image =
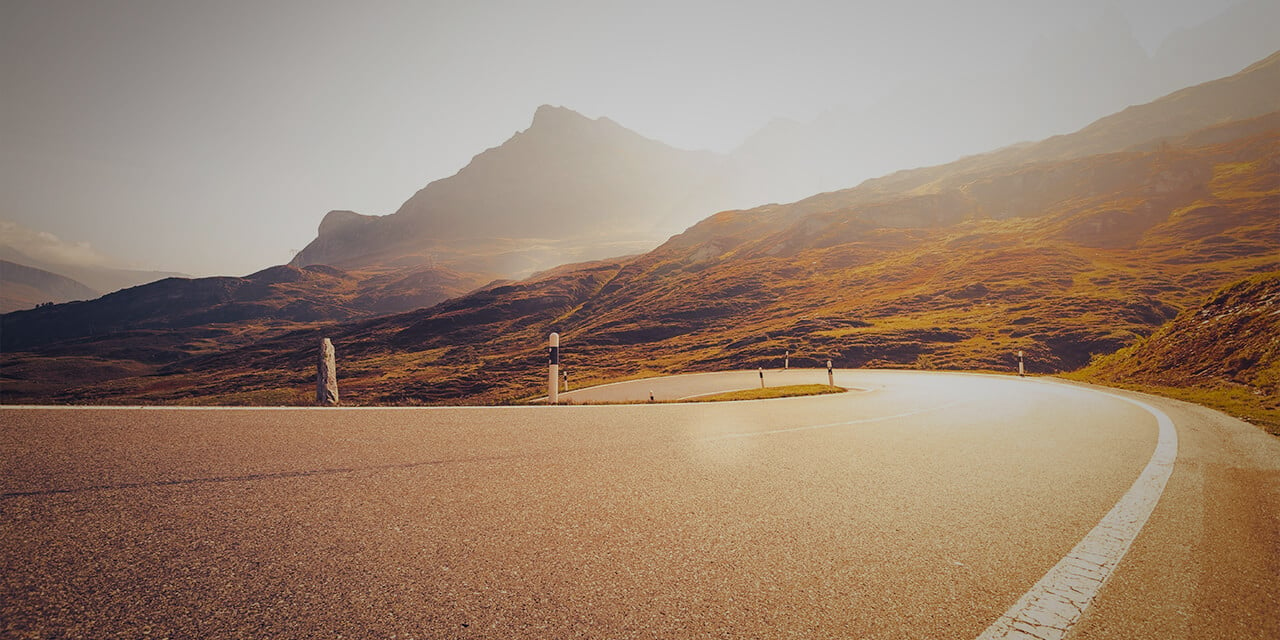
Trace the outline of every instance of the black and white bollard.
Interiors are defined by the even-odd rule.
[[[828,375],[828,385],[834,387],[832,361],[828,359],[826,362],[827,371]]]
[[[761,366],[759,369],[759,373],[761,388],[764,389],[765,387],[764,374],[763,369]]]
[[[790,353],[788,349],[785,353],[784,360],[784,370],[789,370],[789,357]]]
[[[1021,349],[1018,353],[1019,362],[1018,360],[1018,372],[1019,376],[1025,376],[1024,353]]]
[[[559,362],[560,358],[559,349],[559,333],[552,332],[549,338],[549,365],[548,388],[548,404],[558,404],[559,382]]]
[[[322,406],[332,406],[337,405],[339,401],[336,371],[336,362],[334,346],[329,338],[321,339],[317,370],[316,395],[316,404]]]

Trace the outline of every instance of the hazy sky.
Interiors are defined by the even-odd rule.
[[[205,274],[240,275],[288,260],[313,237],[321,217],[332,208],[389,214],[423,185],[456,172],[476,154],[527,127],[538,104],[564,105],[591,117],[606,116],[640,133],[680,147],[728,151],[776,116],[807,120],[835,106],[869,104],[902,84],[1005,64],[1038,41],[1095,20],[1108,10],[1120,11],[1149,51],[1176,29],[1201,23],[1233,4],[1232,0],[934,0],[911,2],[600,1],[500,2],[265,0],[0,0],[0,219],[141,267]]]

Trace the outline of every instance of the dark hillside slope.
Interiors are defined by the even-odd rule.
[[[1203,304],[1185,311],[1150,336],[1123,350],[1098,360],[1082,373],[1082,378],[1105,382],[1208,391],[1234,404],[1252,405],[1256,412],[1249,412],[1273,432],[1280,436],[1280,271],[1273,271],[1236,282],[1213,293]]]

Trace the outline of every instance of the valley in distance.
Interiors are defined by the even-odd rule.
[[[795,202],[706,213],[740,197],[750,177],[723,156],[673,149],[604,118],[591,120],[563,107],[542,106],[528,129],[478,156],[457,175],[427,185],[390,216],[334,211],[323,218],[316,238],[289,263],[243,277],[169,278],[84,301],[47,305],[0,315],[0,401],[6,404],[312,405],[317,344],[326,337],[335,343],[343,405],[507,404],[537,397],[545,383],[546,335],[558,331],[564,343],[562,364],[576,386],[659,374],[780,367],[788,351],[792,367],[901,368],[1010,372],[1024,351],[1029,371],[1153,390],[1216,406],[1280,434],[1280,58],[1278,52],[1244,70],[1105,117],[1074,133],[890,175]],[[52,290],[64,299],[97,293],[76,280],[5,260],[6,293],[25,305]]]

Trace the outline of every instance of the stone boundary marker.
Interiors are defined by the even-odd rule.
[[[322,406],[336,406],[339,402],[338,387],[336,371],[336,362],[334,346],[329,338],[321,339],[317,369],[316,396],[316,404]]]

